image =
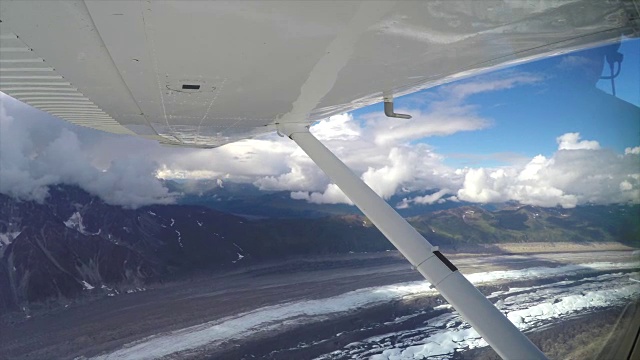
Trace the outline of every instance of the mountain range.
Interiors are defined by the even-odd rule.
[[[20,201],[0,193],[0,312],[60,306],[74,300],[90,296],[114,296],[120,293],[142,290],[147,283],[185,278],[198,271],[215,271],[244,266],[271,259],[336,253],[385,251],[393,248],[375,227],[352,206],[309,204],[299,200],[295,206],[287,207],[289,201],[279,192],[254,194],[242,185],[227,185],[223,188],[210,188],[199,195],[185,195],[177,205],[156,205],[133,209],[110,205],[77,187],[62,185],[50,187],[48,198],[43,203]],[[502,242],[564,241],[582,242],[617,241],[636,247],[640,246],[640,205],[585,206],[572,209],[548,208],[506,204],[481,207],[447,201],[440,210],[423,206],[420,214],[408,217],[409,222],[431,242],[451,251],[474,245]],[[207,206],[206,198],[226,213]]]
[[[312,203],[302,200],[292,199],[290,191],[275,191],[261,190],[249,183],[224,182],[219,179],[214,180],[191,180],[187,181],[165,180],[165,185],[171,192],[179,194],[178,204],[201,205],[220,211],[254,217],[283,218],[310,218],[323,217],[328,215],[361,214],[355,206],[344,204],[325,204]],[[404,199],[433,194],[436,191],[413,191],[405,190],[391,197],[386,201],[404,217],[415,216],[430,212],[474,204],[468,202],[437,200],[430,204],[414,204],[409,207],[398,206]],[[490,204],[482,206],[488,209],[495,209],[495,204]],[[442,197],[444,198],[454,194],[449,194]]]

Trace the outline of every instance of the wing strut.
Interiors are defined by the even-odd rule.
[[[423,237],[390,206],[359,178],[339,159],[309,132],[307,124],[299,123],[282,123],[278,125],[279,133],[287,136],[297,143],[303,150],[351,200],[405,257],[442,295],[503,359],[546,359],[545,355],[522,333],[476,288],[432,245]]]

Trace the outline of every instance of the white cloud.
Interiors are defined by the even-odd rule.
[[[45,136],[45,141],[34,141],[35,144],[51,144],[46,153],[57,154],[54,158],[42,156],[38,171],[28,161],[21,161],[21,167],[10,173],[14,178],[11,183],[5,182],[4,191],[36,197],[37,190],[46,193],[46,185],[58,182],[77,183],[95,193],[103,194],[102,189],[107,189],[109,181],[122,183],[127,179],[118,179],[110,173],[116,171],[134,178],[148,179],[147,173],[157,172],[159,178],[201,178],[253,183],[262,190],[283,190],[292,192],[292,197],[318,203],[351,203],[344,195],[304,153],[291,140],[272,134],[256,139],[241,141],[210,150],[165,148],[153,143],[134,138],[109,136],[92,133],[92,141],[81,141],[66,133],[60,132],[61,139]],[[412,120],[388,119],[381,112],[364,116],[357,120],[346,114],[332,117],[314,124],[310,130],[318,138],[381,196],[388,198],[404,186],[411,190],[440,189],[445,188],[456,189],[461,186],[464,174],[457,173],[443,164],[443,158],[425,143],[411,144],[414,140],[426,137],[448,135],[458,132],[482,129],[491,125],[491,121],[477,116],[474,107],[464,103],[473,94],[507,88],[520,84],[535,82],[535,78],[519,74],[508,79],[479,81],[447,86],[435,94],[436,98],[428,107],[400,109],[414,115]],[[26,158],[25,151],[39,151],[27,139],[36,135],[36,126],[21,129],[25,132],[17,135],[21,142],[10,147]],[[143,204],[145,198],[154,199],[153,194],[159,195],[155,201],[169,201],[165,194],[153,185],[140,190],[143,197],[135,202]],[[123,203],[125,196],[117,195],[119,191],[105,191],[103,195],[113,203]],[[135,168],[145,172],[143,177],[133,175]],[[65,157],[74,160],[64,163],[59,160]],[[29,189],[18,190],[25,183]],[[24,146],[29,149],[23,151],[17,146]],[[136,165],[126,166],[123,160]],[[134,159],[137,152],[141,155],[139,159]],[[104,175],[104,179],[98,179],[98,174]],[[13,135],[20,129],[12,129]],[[106,169],[106,173],[96,171]]]
[[[463,176],[442,163],[444,159],[425,143],[411,144],[416,140],[432,136],[444,136],[463,131],[474,131],[490,127],[492,122],[477,115],[474,107],[465,103],[468,97],[480,93],[505,89],[520,85],[537,83],[539,78],[525,74],[517,74],[505,79],[490,79],[445,86],[438,92],[426,108],[399,108],[398,112],[412,114],[412,119],[387,118],[382,112],[370,113],[354,120],[351,115],[335,116],[320,122],[311,127],[311,132],[361,177],[376,193],[385,198],[391,197],[402,187],[407,187],[411,190],[421,190],[449,188],[456,189],[462,185]],[[289,170],[284,173],[262,177],[253,182],[262,189],[302,191],[291,196],[313,202],[349,202],[339,190],[329,185],[329,181],[300,150],[281,160]]]
[[[520,73],[505,78],[495,79],[486,78],[486,80],[482,80],[461,82],[443,86],[443,93],[447,95],[447,96],[443,102],[449,104],[453,102],[458,103],[466,99],[470,96],[477,94],[493,91],[509,89],[522,85],[529,85],[538,83],[543,79],[540,77],[532,74]]]
[[[507,200],[506,195],[499,191],[504,179],[504,170],[499,170],[494,172],[481,168],[479,169],[468,169],[465,178],[462,189],[459,190],[457,197],[462,200],[474,202],[488,203],[493,202],[501,202]]]
[[[589,150],[595,150],[600,149],[600,144],[596,141],[580,140],[580,133],[567,133],[555,139],[557,140],[559,150],[578,150],[582,149]]]
[[[404,142],[434,136],[444,136],[453,134],[462,131],[470,131],[479,130],[490,126],[490,121],[468,114],[454,114],[453,111],[443,112],[424,113],[415,109],[399,109],[398,112],[403,113],[410,113],[413,119],[397,119],[392,122],[387,119],[384,114],[376,114],[365,118],[368,121],[376,122],[375,141],[376,145],[386,145],[392,143]]]
[[[638,146],[631,148],[632,147],[627,147],[625,150],[625,155],[635,154],[636,155],[640,154],[640,146]]]
[[[1,95],[0,100],[0,192],[22,199],[42,202],[48,195],[48,186],[60,183],[74,184],[100,197],[107,203],[133,208],[154,203],[171,203],[175,200],[155,177],[156,163],[147,159],[144,153],[112,161],[106,169],[99,169],[93,165],[90,157],[75,133],[56,124],[38,128],[39,123],[27,118],[18,119],[8,115],[5,105],[8,99]]]
[[[349,198],[343,193],[341,189],[336,186],[337,185],[331,183],[327,185],[327,186],[323,192],[307,192],[303,191],[293,192],[291,194],[291,199],[305,200],[311,203],[322,204],[340,204],[340,203],[353,205],[353,204]]]
[[[628,191],[633,190],[633,185],[627,180],[623,180],[619,185],[620,190],[623,191]]]
[[[290,156],[297,156],[295,143],[274,134],[260,139],[244,140],[213,149],[167,148],[158,149],[154,154],[154,158],[162,164],[159,174],[160,178],[183,178],[200,179],[223,178],[234,181],[251,182],[259,177],[280,175],[288,169],[286,158]]]
[[[491,202],[513,200],[526,204],[542,206],[559,206],[570,208],[580,204],[640,203],[640,155],[628,152],[624,155],[619,155],[608,149],[601,149],[596,141],[579,141],[580,137],[578,133],[568,133],[558,137],[559,150],[550,158],[538,155],[522,168],[494,169],[467,169],[463,186],[457,193],[458,199],[474,202]]]
[[[575,55],[569,55],[563,56],[557,66],[558,69],[563,72],[565,76],[569,73],[574,74],[576,78],[587,83],[596,82],[602,74],[604,55],[601,49],[589,49],[579,52],[573,54]]]
[[[445,158],[423,140],[433,136],[442,136],[464,131],[476,131],[492,126],[491,120],[479,116],[468,100],[473,95],[539,82],[539,77],[512,73],[508,78],[494,79],[487,77],[478,80],[446,85],[427,95],[428,105],[417,104],[421,99],[407,101],[408,106],[397,111],[414,115],[410,120],[387,118],[381,112],[368,114],[355,119],[349,114],[335,116],[314,124],[310,131],[318,138],[381,196],[387,199],[401,191],[430,191],[430,195],[404,199],[398,206],[402,207],[446,201],[495,202],[514,200],[533,205],[570,207],[586,203],[640,202],[640,147],[626,148],[624,156],[602,148],[596,140],[582,140],[576,131],[557,136],[558,151],[548,157],[541,155],[500,168],[472,168],[456,169],[444,164]],[[227,181],[251,183],[263,190],[291,191],[291,198],[317,203],[351,203],[346,197],[292,140],[272,134],[230,144],[214,149],[167,148],[135,137],[120,137],[85,131],[77,136],[67,130],[22,116],[20,110],[9,115],[0,107],[2,130],[0,134],[1,164],[0,191],[19,197],[42,200],[46,195],[47,185],[62,182],[77,184],[112,203],[130,206],[171,202],[172,198],[155,178],[220,179]],[[21,115],[19,124],[13,119]]]
[[[328,119],[322,120],[314,124],[312,131],[315,137],[322,141],[333,140],[343,140],[345,141],[356,140],[362,136],[362,130],[349,114],[340,114],[332,117]]]
[[[438,191],[432,194],[422,196],[418,196],[410,199],[405,197],[400,203],[395,206],[399,209],[404,209],[410,207],[411,204],[425,204],[429,205],[437,202],[442,203],[448,200],[451,201],[458,201],[456,197],[451,197],[447,199],[442,198],[450,192],[450,190],[445,188]]]
[[[361,122],[353,119],[351,115],[340,115],[322,121],[311,127],[311,132],[316,136],[381,196],[388,198],[396,193],[399,188],[406,184],[415,189],[450,187],[453,183],[462,181],[460,177],[455,175],[442,163],[443,158],[434,152],[431,147],[425,144],[408,145],[405,141],[395,141],[380,145],[375,143],[375,134],[383,130],[377,122]],[[259,177],[253,182],[262,190],[291,190],[293,198],[316,203],[351,203],[346,197],[302,151],[296,148],[294,143],[287,139],[294,148],[289,154],[278,159],[288,171]]]
[[[377,194],[386,199],[394,195],[400,185],[412,182],[413,178],[418,170],[416,168],[420,163],[419,159],[417,158],[418,154],[406,148],[395,147],[390,150],[388,157],[388,164],[378,168],[370,167],[363,173],[361,177],[367,185],[373,189]]]
[[[484,129],[491,126],[492,122],[488,119],[482,118],[475,113],[475,107],[467,104],[466,100],[473,95],[486,92],[508,89],[520,85],[537,83],[540,79],[534,75],[520,74],[504,79],[492,79],[476,81],[470,81],[444,86],[437,92],[426,110],[410,109],[399,109],[398,113],[407,113],[412,115],[412,119],[394,119],[390,120],[381,113],[373,114],[363,117],[371,126],[376,145],[385,145],[391,143],[401,143],[432,136],[444,136],[463,131],[472,131]]]

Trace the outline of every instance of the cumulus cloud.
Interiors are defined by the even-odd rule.
[[[316,136],[357,174],[379,195],[386,199],[392,196],[403,186],[409,186],[412,190],[448,187],[461,180],[460,176],[451,173],[450,169],[443,164],[443,158],[432,150],[427,144],[410,144],[406,141],[396,141],[377,145],[375,134],[380,131],[376,124],[355,120],[350,114],[344,114],[321,121],[310,128],[311,132]],[[317,203],[351,203],[347,198],[300,149],[295,149],[289,155],[279,159],[289,170],[277,175],[259,177],[253,184],[264,190],[292,190],[292,198]]]
[[[579,133],[567,133],[557,138],[558,150],[549,158],[538,154],[522,168],[490,169],[466,169],[465,179],[462,188],[458,190],[457,197],[462,200],[481,203],[515,200],[525,204],[544,206],[559,206],[570,208],[583,204],[640,203],[640,155],[627,150],[624,155],[619,155],[608,149],[601,149],[597,141],[580,140]]]
[[[474,131],[491,126],[491,121],[477,116],[475,107],[465,103],[469,96],[483,92],[498,90],[537,81],[534,76],[519,75],[503,79],[488,79],[444,87],[434,95],[428,106],[411,106],[400,110],[413,114],[412,120],[388,119],[380,111],[355,119],[349,114],[340,115],[318,122],[311,127],[312,133],[317,137],[383,198],[390,198],[402,187],[412,190],[439,189],[445,188],[456,189],[461,186],[465,174],[457,173],[442,163],[445,159],[425,143],[411,143],[417,139],[454,134],[461,131]],[[290,191],[293,198],[319,203],[351,203],[346,197],[303,152],[289,139],[270,134],[256,139],[240,141],[214,149],[189,149],[163,148],[156,144],[142,143],[137,139],[118,137],[96,137],[101,140],[82,145],[84,151],[78,153],[89,158],[77,160],[81,164],[88,164],[99,169],[107,169],[138,152],[143,152],[148,166],[137,166],[150,173],[153,161],[158,164],[155,170],[157,177],[165,179],[222,179],[229,181],[251,183],[263,190]],[[86,188],[98,193],[99,188],[89,186],[99,181],[87,181],[87,174],[77,180],[73,178],[82,172],[62,166],[57,172],[51,169],[57,176],[41,183],[48,184],[56,181],[79,182]],[[104,196],[113,196],[114,192],[107,192]],[[66,149],[59,145],[61,151]]]
[[[421,162],[417,157],[418,153],[410,151],[406,148],[395,147],[390,150],[388,157],[389,159],[389,164],[378,168],[369,167],[361,176],[365,183],[367,183],[376,193],[384,198],[388,198],[395,194],[399,186],[406,183],[412,182],[416,172],[415,166]]]
[[[171,179],[179,178],[186,179],[204,179],[221,178],[238,182],[252,182],[259,178],[272,176],[276,177],[286,172],[290,168],[288,158],[298,156],[296,145],[290,140],[273,134],[259,139],[244,140],[213,149],[169,148],[162,148],[151,155],[161,164],[158,174],[160,178]]]
[[[174,202],[174,198],[155,176],[157,166],[155,162],[147,160],[144,154],[129,156],[111,162],[108,167],[101,169],[93,165],[87,151],[76,134],[68,129],[56,124],[45,127],[38,127],[38,123],[27,118],[21,119],[8,115],[5,105],[7,98],[3,96],[0,102],[0,192],[22,199],[42,202],[48,195],[48,186],[61,183],[74,184],[100,197],[107,203],[133,208],[149,204],[160,203],[164,204]]]
[[[379,112],[354,117],[347,113],[317,122],[310,130],[378,194],[386,199],[401,192],[426,191],[427,195],[404,199],[395,206],[404,207],[447,201],[464,201],[485,203],[515,200],[524,204],[571,207],[581,204],[640,202],[640,147],[626,148],[624,155],[602,148],[597,141],[582,139],[577,131],[557,135],[557,152],[551,155],[528,158],[500,168],[454,168],[445,164],[445,157],[428,144],[429,137],[449,135],[464,131],[477,131],[493,126],[491,119],[480,117],[470,98],[475,95],[540,82],[534,75],[512,73],[506,78],[487,77],[444,86],[418,99],[410,99],[397,111],[413,115],[413,119],[389,119]],[[352,203],[292,140],[273,134],[229,144],[215,149],[168,148],[137,138],[67,130],[75,127],[43,126],[44,120],[37,122],[28,116],[15,120],[20,111],[9,114],[0,106],[1,123],[0,140],[0,191],[20,198],[42,200],[47,196],[47,185],[62,182],[76,184],[112,203],[132,207],[153,203],[169,203],[174,199],[157,179],[221,179],[225,181],[252,183],[261,190],[288,191],[293,199],[315,203]]]
[[[436,92],[426,106],[398,108],[399,112],[412,114],[412,119],[387,118],[381,111],[363,115],[356,119],[347,114],[332,117],[314,124],[310,131],[351,168],[379,195],[386,199],[397,193],[403,186],[411,190],[446,189],[459,189],[463,180],[463,175],[445,165],[443,157],[427,144],[413,141],[434,136],[444,136],[463,131],[476,131],[492,126],[491,120],[479,117],[476,107],[468,104],[468,98],[477,94],[511,88],[520,85],[537,83],[540,79],[536,76],[525,74],[515,74],[506,78],[496,79],[489,78],[445,86]],[[301,150],[292,150],[291,155],[280,160],[289,171],[275,175],[263,176],[253,183],[263,190],[293,190],[292,197],[318,203],[351,203],[335,185],[331,185],[329,181]],[[421,201],[408,201],[405,205],[425,203]]]
[[[626,148],[625,151],[625,155],[635,154],[636,155],[640,154],[640,146],[637,146],[632,148],[630,147]]]
[[[305,200],[311,203],[322,204],[338,204],[340,203],[353,205],[350,199],[346,196],[338,186],[332,183],[327,185],[323,192],[313,192],[299,191],[291,193],[291,198],[299,200]]]
[[[577,150],[581,149],[590,150],[595,150],[600,149],[600,144],[596,141],[580,140],[580,133],[567,133],[555,139],[557,140],[559,150]]]
[[[411,204],[426,204],[428,205],[436,203],[436,202],[441,203],[445,202],[444,196],[450,193],[450,190],[445,188],[438,191],[432,194],[422,196],[418,196],[413,198],[405,198],[398,204],[395,206],[399,209],[404,209],[410,207]],[[450,197],[448,200],[453,201],[457,201],[457,198]]]

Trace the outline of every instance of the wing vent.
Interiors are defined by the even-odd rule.
[[[46,63],[45,59],[36,56],[33,50],[16,35],[10,32],[3,26],[0,36],[0,91],[8,95],[32,106],[76,125],[89,127],[113,133],[134,134],[129,130],[121,125],[88,98],[62,76],[56,72],[55,68]]]

